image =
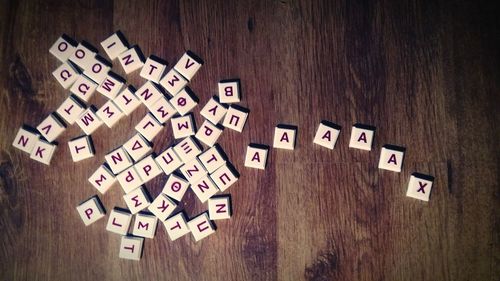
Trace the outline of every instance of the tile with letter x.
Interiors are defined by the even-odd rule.
[[[418,173],[413,173],[410,178],[407,191],[406,196],[410,197],[424,201],[429,201],[432,188],[434,179],[434,177]]]

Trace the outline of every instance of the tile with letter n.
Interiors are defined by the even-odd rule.
[[[227,219],[231,218],[232,214],[231,195],[227,194],[229,195],[222,195],[212,196],[212,197],[208,199],[208,204],[209,216],[211,220],[218,220]]]
[[[133,46],[133,47],[121,53],[118,57],[118,59],[123,68],[123,69],[127,75],[143,67],[144,63],[144,56],[142,52],[138,46]]]
[[[36,143],[39,139],[39,133],[35,129],[30,127],[26,125],[23,125],[18,131],[12,145],[16,148],[27,153],[31,153]]]

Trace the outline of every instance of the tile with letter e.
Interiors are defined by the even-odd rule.
[[[162,130],[163,126],[163,125],[158,122],[151,113],[147,113],[140,122],[136,125],[135,130],[141,134],[146,139],[151,142],[158,133]]]
[[[116,181],[116,179],[109,167],[105,164],[102,164],[88,179],[88,180],[101,194],[105,194],[112,186]]]
[[[380,158],[379,161],[378,168],[392,171],[397,172],[401,172],[403,161],[404,159],[404,155],[406,148],[392,145],[384,145],[381,150]]]
[[[183,197],[189,186],[189,182],[183,179],[179,176],[174,173],[172,173],[167,180],[161,192],[167,195],[171,198],[179,202],[181,201]]]
[[[86,227],[91,224],[104,217],[106,212],[100,200],[96,194],[81,203],[76,207],[77,211],[81,218]]]
[[[151,239],[154,238],[156,232],[158,219],[157,218],[157,217],[152,214],[141,212],[139,212],[139,213],[135,215],[135,219],[134,224],[132,231],[133,235]]]
[[[175,144],[174,149],[175,153],[179,156],[183,163],[185,163],[189,161],[199,155],[202,151],[202,150],[197,142],[191,137],[187,137],[184,139],[176,145]]]
[[[294,150],[296,141],[297,130],[297,126],[281,124],[280,124],[275,127],[273,143],[273,147],[276,148],[291,150]]]
[[[333,150],[337,141],[339,135],[342,127],[334,123],[324,120],[319,124],[319,125],[314,138],[313,143],[317,144],[326,148]]]
[[[218,91],[220,102],[225,104],[236,103],[240,102],[241,97],[240,96],[240,80],[238,79],[230,79],[226,80],[221,80],[218,84]]]
[[[107,127],[112,128],[124,115],[118,107],[112,100],[108,100],[96,113],[96,114],[100,120],[101,120],[105,123]]]
[[[125,194],[126,194],[134,190],[139,187],[143,184],[143,182],[135,166],[131,166],[116,176],[116,178],[120,184]]]
[[[26,125],[23,125],[18,131],[12,145],[16,148],[27,153],[31,153],[35,145],[39,139],[39,136],[38,132],[34,129]]]
[[[148,208],[148,210],[154,214],[160,221],[162,221],[166,220],[169,216],[176,209],[177,205],[174,201],[169,198],[166,194],[162,193],[160,193],[151,204]]]
[[[194,120],[192,114],[190,114],[183,116],[179,116],[171,118],[171,122],[173,134],[175,139],[185,138],[186,137],[191,136],[195,134],[195,125]]]
[[[226,106],[221,104],[219,101],[218,97],[214,96],[208,101],[200,112],[202,116],[213,124],[218,124],[224,117],[227,111],[227,110]]]
[[[52,113],[41,122],[37,127],[38,132],[40,133],[42,137],[44,137],[47,141],[52,142],[58,137],[65,131],[66,127],[64,123],[57,114],[58,113]]]
[[[66,123],[71,125],[75,123],[79,116],[84,112],[86,108],[84,104],[75,96],[71,95],[62,103],[56,111],[56,112]]]
[[[188,80],[192,80],[192,79],[204,63],[202,59],[197,56],[197,55],[190,51],[187,51],[179,60],[174,67],[175,70]]]
[[[249,113],[249,110],[245,108],[235,105],[231,105],[227,111],[224,118],[223,125],[225,127],[236,131],[241,133],[246,123],[247,118]]]
[[[193,218],[188,222],[188,226],[195,240],[195,241],[199,241],[214,233],[215,233],[216,228],[215,226],[209,218],[209,216],[207,212],[205,212]]]
[[[122,67],[126,74],[129,74],[143,67],[144,63],[144,57],[141,51],[138,46],[135,46],[123,52],[119,55],[118,54],[118,59]]]
[[[172,216],[163,222],[164,226],[169,237],[171,241],[174,241],[190,232],[189,228],[186,222],[186,217],[185,215],[182,211]]]
[[[188,81],[180,74],[174,69],[172,68],[160,81],[160,85],[163,86],[170,96],[174,96],[187,85]]]
[[[90,136],[84,135],[73,139],[68,142],[69,149],[74,163],[75,162],[76,162],[93,157],[95,152],[93,144],[92,139]]]
[[[137,237],[128,235],[126,236],[122,236],[120,247],[119,256],[119,258],[139,261],[140,260],[142,256],[144,239],[143,237]]]
[[[198,130],[195,136],[198,140],[210,147],[214,146],[223,131],[223,127],[219,125],[214,125],[207,120],[205,120]]]
[[[53,70],[52,74],[61,86],[65,89],[66,89],[70,88],[80,75],[79,71],[76,69],[77,68],[70,63],[72,62],[66,62],[61,65],[54,71]]]
[[[413,173],[410,178],[407,191],[406,196],[424,201],[429,201],[432,188],[433,184],[434,178],[433,176],[417,173]]]
[[[105,159],[111,170],[115,175],[128,168],[129,167],[133,164],[132,160],[123,147],[120,147],[116,149],[105,155]]]
[[[141,103],[139,99],[135,96],[135,89],[133,86],[129,85],[129,86],[123,89],[113,100],[114,102],[118,107],[125,115],[129,115],[136,109],[141,105]]]
[[[155,158],[156,163],[158,164],[165,174],[169,175],[183,164],[183,162],[177,155],[175,151],[174,153],[173,147],[169,147],[159,155]]]
[[[188,87],[183,88],[185,89],[179,90],[181,91],[169,100],[172,105],[181,116],[183,116],[192,111],[197,105],[199,101],[199,100],[192,90]]]
[[[111,60],[112,60],[116,59],[119,55],[127,50],[128,50],[128,43],[121,31],[117,31],[100,43],[103,49]]]
[[[51,47],[49,50],[50,53],[59,60],[59,61],[64,62],[73,54],[75,49],[77,45],[77,42],[66,34],[62,34]]]
[[[219,189],[219,190],[223,192],[237,181],[239,177],[239,174],[233,166],[228,162],[226,164],[219,168],[211,174],[210,175],[210,176]]]
[[[145,79],[152,81],[156,83],[159,83],[162,76],[166,68],[167,62],[157,56],[151,55],[151,56],[147,58],[141,70],[140,75],[142,77]]]
[[[51,160],[54,154],[57,147],[57,145],[52,143],[49,143],[41,139],[40,139],[36,141],[30,154],[30,158],[46,165],[50,165]]]
[[[87,103],[94,94],[98,86],[98,85],[89,78],[83,74],[78,77],[78,78],[73,84],[70,89],[71,94],[72,93],[78,98],[84,102]]]
[[[85,110],[78,118],[76,121],[77,124],[82,130],[85,134],[90,135],[98,129],[103,123],[96,114],[96,110],[94,106],[91,106]]]
[[[140,211],[146,208],[150,205],[151,201],[149,195],[145,189],[143,188],[145,187],[139,187],[134,190],[123,196],[124,200],[132,214],[135,214]]]
[[[265,170],[269,148],[269,147],[264,145],[251,143],[247,147],[247,149],[245,159],[245,167],[254,168],[258,169]]]
[[[354,148],[369,151],[371,150],[372,146],[373,139],[375,131],[376,128],[372,126],[360,124],[354,124],[352,128],[352,130],[349,145],[350,148]]]
[[[203,176],[196,182],[191,185],[191,188],[198,198],[202,203],[206,202],[210,197],[216,194],[219,190],[216,185],[211,178],[207,175]]]
[[[116,207],[110,212],[106,228],[107,231],[122,235],[126,235],[128,232],[132,219],[132,215],[128,210]]]
[[[131,138],[126,142],[123,145],[123,147],[131,158],[136,162],[140,160],[145,156],[152,152],[153,148],[152,149],[152,144],[147,140],[139,133],[137,133]]]
[[[118,75],[111,71],[110,71],[105,78],[99,85],[97,88],[97,92],[101,93],[104,96],[109,99],[114,99],[118,94],[120,92],[122,88],[125,84],[126,80]]]
[[[210,220],[218,220],[227,219],[231,218],[232,214],[231,196],[229,195],[220,195],[218,196],[214,196],[208,199],[208,208]]]

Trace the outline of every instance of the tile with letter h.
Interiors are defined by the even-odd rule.
[[[127,234],[133,217],[129,210],[117,207],[114,207],[109,216],[106,228],[107,231],[115,233],[121,235],[125,235]]]
[[[406,196],[424,201],[429,201],[432,188],[434,179],[434,177],[429,175],[425,175],[420,173],[413,173],[410,178],[407,191]]]
[[[382,147],[379,161],[378,168],[381,169],[397,172],[401,172],[402,167],[404,158],[405,150],[407,150],[403,147],[392,145],[387,144]]]
[[[174,241],[190,232],[190,230],[187,224],[186,217],[185,213],[182,211],[180,211],[163,222],[164,226],[169,237],[171,241]]]
[[[231,218],[232,214],[231,195],[227,194],[229,195],[220,195],[214,196],[208,199],[208,208],[210,220],[220,220],[227,219]]]
[[[106,212],[98,196],[94,195],[81,203],[76,207],[77,211],[86,227],[91,224],[104,217]]]
[[[333,150],[340,134],[341,128],[341,126],[326,120],[323,120],[319,125],[314,139],[313,142],[314,143],[329,149]]]
[[[69,149],[74,163],[75,162],[76,162],[93,157],[95,153],[93,142],[91,137],[86,135],[84,135],[73,139],[68,142]]]
[[[144,239],[143,237],[139,237],[128,235],[126,236],[122,236],[120,247],[119,256],[119,258],[139,261],[140,260],[142,256]]]
[[[245,159],[245,167],[253,168],[258,169],[265,170],[266,164],[267,164],[267,160],[269,148],[269,146],[258,144],[257,144],[252,143],[247,146],[247,149]]]
[[[216,228],[215,224],[211,221],[207,212],[205,212],[193,218],[188,222],[188,226],[195,240],[195,241],[199,241],[205,238],[214,233],[215,233],[216,229]]]
[[[292,125],[278,124],[275,128],[273,143],[273,147],[276,148],[284,149],[289,150],[294,150],[296,141],[297,131],[298,130],[297,126]]]
[[[238,79],[229,79],[225,80],[221,80],[218,84],[218,91],[220,102],[225,104],[236,103],[240,102],[241,98],[241,93],[240,80]]]
[[[349,145],[350,148],[354,148],[362,150],[371,151],[374,135],[376,128],[372,126],[360,124],[353,124]]]
[[[150,213],[143,212],[139,212],[139,213],[135,215],[135,219],[134,224],[132,231],[133,235],[151,239],[155,237],[157,227],[157,223],[158,221],[157,217]]]

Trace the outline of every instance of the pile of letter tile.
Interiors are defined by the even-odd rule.
[[[145,59],[138,46],[129,47],[128,43],[121,32],[116,32],[99,44],[110,60],[118,60],[126,74],[140,70],[140,76],[147,81],[137,90],[124,79],[112,71],[112,63],[100,56],[96,48],[84,41],[78,43],[64,34],[50,47],[50,53],[63,63],[52,73],[64,89],[69,89],[70,95],[57,110],[44,119],[35,129],[27,126],[20,127],[12,146],[30,154],[32,159],[49,165],[57,145],[55,141],[65,130],[68,125],[78,124],[84,134],[67,142],[73,161],[77,162],[94,156],[91,134],[104,124],[111,129],[120,119],[129,115],[142,104],[150,111],[135,127],[135,133],[122,145],[106,154],[104,163],[94,171],[88,180],[101,194],[106,193],[117,181],[125,193],[123,197],[128,209],[116,207],[109,214],[106,229],[122,236],[119,252],[120,258],[137,260],[141,259],[144,238],[155,238],[158,220],[162,222],[169,237],[173,241],[189,233],[198,241],[216,232],[214,220],[229,219],[232,214],[231,198],[225,191],[238,180],[239,174],[217,142],[225,127],[241,133],[245,126],[249,110],[235,104],[240,102],[241,85],[239,80],[221,80],[218,84],[218,95],[211,98],[199,112],[206,119],[196,131],[192,110],[199,104],[195,93],[187,86],[203,64],[203,60],[188,50],[170,70],[162,59],[152,55]],[[391,145],[384,145],[381,152],[378,168],[397,172],[401,172],[405,149]],[[87,226],[104,217],[107,212],[98,197],[94,195],[77,206],[80,217]],[[408,185],[407,196],[428,201],[434,177],[413,172]],[[349,147],[368,151],[372,149],[375,127],[355,123],[352,129]],[[313,143],[333,150],[340,132],[340,126],[323,120],[319,125]],[[279,125],[275,127],[273,148],[293,150],[295,146],[297,127],[290,125]],[[269,150],[268,145],[248,144],[244,165],[250,168],[265,169]],[[189,188],[202,203],[207,203],[208,211],[189,218],[183,210],[179,210],[178,205]],[[156,156],[153,152],[153,140],[169,120],[176,143]],[[164,173],[168,177],[161,193],[153,200],[144,184]],[[96,91],[108,98],[107,102],[98,109],[88,102]]]

